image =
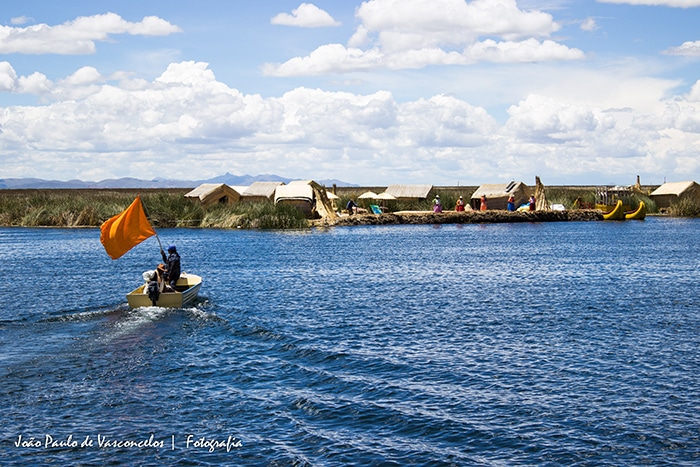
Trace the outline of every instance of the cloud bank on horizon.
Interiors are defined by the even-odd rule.
[[[2,178],[26,177],[97,180],[116,177],[202,179],[226,173],[273,173],[291,178],[338,179],[360,184],[418,183],[475,185],[514,179],[532,183],[536,174],[547,184],[631,184],[639,174],[643,183],[700,179],[700,15],[700,0],[603,0],[595,2],[488,0],[369,0],[362,2],[234,2],[223,10],[205,2],[190,6],[163,2],[109,1],[88,7],[77,1],[50,12],[36,0],[14,5],[0,29],[0,153],[3,161]]]

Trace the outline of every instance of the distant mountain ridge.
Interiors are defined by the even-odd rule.
[[[65,181],[34,178],[12,178],[0,179],[0,189],[110,189],[169,188],[194,188],[204,183],[222,183],[232,186],[247,186],[257,181],[277,181],[288,183],[294,179],[268,174],[254,175],[235,175],[228,173],[206,180],[181,180],[158,178],[150,180],[145,180],[127,177],[115,179],[107,179],[96,182],[77,180],[77,179]],[[329,187],[334,184],[338,186],[359,186],[334,179],[328,179],[315,181],[320,184]]]

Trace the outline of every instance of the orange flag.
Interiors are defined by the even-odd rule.
[[[132,248],[148,238],[156,234],[149,222],[144,211],[140,196],[137,196],[133,203],[123,212],[109,219],[102,224],[101,229],[101,235],[100,239],[108,255],[114,260],[118,259]]]

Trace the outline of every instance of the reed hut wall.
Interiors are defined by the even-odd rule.
[[[667,208],[681,197],[690,197],[700,203],[700,185],[693,181],[685,181],[683,182],[671,182],[665,183],[652,192],[649,196],[654,201],[658,208]]]

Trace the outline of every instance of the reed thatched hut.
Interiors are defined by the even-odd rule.
[[[241,197],[240,193],[228,185],[224,184],[204,183],[184,195],[186,198],[197,199],[205,206],[217,203],[226,204],[233,204],[238,202]]]
[[[481,205],[481,197],[486,196],[488,209],[507,209],[507,202],[509,197],[513,195],[516,208],[528,201],[528,199],[532,192],[530,188],[522,182],[510,181],[512,182],[501,184],[483,184],[473,193],[470,200],[470,204],[473,209],[479,210]]]
[[[655,202],[658,208],[667,208],[674,202],[683,197],[689,197],[699,202],[700,202],[700,185],[693,181],[685,181],[681,182],[671,182],[665,183],[659,187],[650,194],[650,198]]]
[[[290,184],[278,186],[275,191],[274,202],[277,204],[291,205],[298,209],[305,214],[306,217],[313,217],[315,199],[312,187],[308,184],[291,182]]]
[[[282,185],[277,187],[275,192],[274,199],[275,204],[283,204],[292,205],[304,213],[307,218],[335,218],[336,214],[332,203],[328,197],[328,193],[324,187],[312,180],[306,181],[293,181],[286,185]]]

